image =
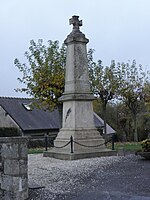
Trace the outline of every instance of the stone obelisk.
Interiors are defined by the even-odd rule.
[[[88,71],[88,67],[87,52],[86,45],[89,41],[85,36],[80,30],[80,26],[82,26],[82,22],[78,16],[73,16],[69,21],[73,28],[72,32],[69,34],[64,42],[67,47],[67,53],[65,75],[65,90],[63,95],[60,99],[63,103],[63,120],[62,127],[55,140],[53,145],[59,147],[64,145],[70,141],[70,137],[72,136],[74,141],[78,143],[73,143],[73,152],[75,153],[70,153],[70,144],[61,149],[54,149],[44,154],[46,156],[50,156],[62,159],[74,159],[92,157],[110,155],[115,153],[105,148],[104,139],[100,135],[95,126],[93,116],[93,107],[92,102],[94,97],[90,89],[89,75]]]

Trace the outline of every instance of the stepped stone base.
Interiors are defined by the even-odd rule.
[[[104,146],[105,141],[104,140],[100,134],[95,128],[91,129],[77,129],[76,127],[76,130],[70,129],[66,129],[62,128],[58,134],[54,142],[54,146],[59,147],[63,146],[69,142],[72,135],[73,139],[73,150],[74,152],[78,152],[85,151],[89,149],[90,151],[96,149],[95,151],[105,148],[105,144]],[[56,147],[56,150],[61,150],[66,152],[70,152],[71,146],[70,144],[61,149],[57,149]],[[90,146],[94,146],[91,148],[90,148],[82,146],[83,145]],[[75,141],[79,143],[79,144],[76,144]],[[79,145],[80,143],[82,145]],[[97,146],[97,147],[93,147],[95,146]],[[99,145],[101,146],[98,146]]]
[[[49,151],[45,151],[43,154],[44,157],[52,157],[57,159],[66,160],[73,160],[89,158],[100,157],[111,156],[115,156],[117,155],[116,151],[105,148],[101,149],[98,150],[98,149],[89,150],[89,149],[82,151],[84,150],[80,151],[77,151],[73,153],[67,152],[69,151],[54,149],[56,148],[51,148],[53,149]]]
[[[58,135],[54,142],[55,147],[51,148],[49,151],[45,151],[43,155],[45,157],[51,157],[63,160],[72,160],[88,158],[97,157],[111,156],[115,156],[117,155],[116,151],[106,148],[104,139],[100,135],[98,131],[95,128],[91,129],[78,129],[74,130],[70,129],[66,129],[62,128],[58,134]],[[71,152],[71,142],[69,145],[65,146],[70,140],[70,136],[73,136],[72,153]],[[63,148],[55,148],[57,147],[61,147],[64,146]]]

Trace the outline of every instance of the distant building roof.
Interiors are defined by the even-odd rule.
[[[106,134],[112,134],[117,132],[112,128],[112,127],[107,124],[106,125]],[[104,120],[101,118],[95,113],[94,112],[94,116],[99,123],[104,124]]]
[[[29,105],[35,100],[31,99],[21,98],[16,98],[0,97],[0,104],[2,107],[11,117],[18,125],[23,131],[31,131],[33,130],[38,131],[45,130],[49,131],[51,129],[59,129],[59,115],[58,110],[54,110],[53,112],[45,111],[42,109],[35,108],[33,109],[29,109],[30,107]]]
[[[22,130],[24,132],[37,131],[49,131],[60,128],[60,119],[58,110],[56,109],[53,111],[45,111],[42,109],[35,108],[33,109],[32,110],[31,103],[36,100],[28,98],[18,98],[4,97],[0,97],[0,105],[11,117],[18,125]],[[94,118],[95,126],[101,128],[99,127],[103,127],[103,121],[99,116],[94,113]]]

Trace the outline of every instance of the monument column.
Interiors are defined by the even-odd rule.
[[[73,24],[73,30],[64,42],[67,46],[66,70],[65,85],[65,90],[64,95],[59,99],[64,102],[63,105],[63,123],[62,127],[66,129],[73,129],[73,130],[77,128],[94,128],[93,116],[92,101],[94,97],[90,90],[89,76],[88,71],[87,54],[86,45],[89,41],[82,32],[81,33],[78,27],[82,25],[82,21],[79,21],[78,16],[73,16],[70,20],[70,24]]]
[[[89,75],[88,71],[88,67],[87,52],[86,45],[89,41],[85,36],[80,30],[80,26],[82,26],[82,22],[78,16],[73,16],[69,21],[71,26],[73,24],[73,31],[69,34],[64,42],[66,44],[67,48],[66,66],[65,73],[65,90],[63,96],[59,98],[63,103],[63,123],[59,133],[54,142],[54,146],[62,146],[69,142],[72,135],[73,140],[81,144],[73,143],[73,147],[74,153],[70,155],[70,144],[62,149],[53,152],[54,157],[65,159],[75,159],[94,156],[103,155],[99,152],[109,151],[105,147],[104,143],[104,139],[100,135],[100,134],[97,130],[94,123],[93,110],[93,106],[92,102],[94,97],[90,89]],[[84,145],[89,146],[93,146],[92,148],[84,147]]]

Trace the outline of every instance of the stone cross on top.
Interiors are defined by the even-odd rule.
[[[71,17],[73,18],[69,19],[69,23],[70,25],[73,24],[73,30],[79,30],[79,27],[82,26],[82,20],[79,20],[79,16],[73,16]]]

